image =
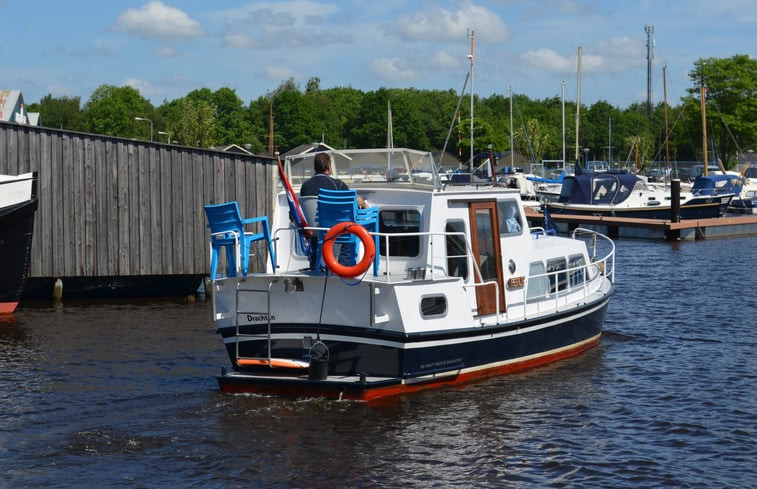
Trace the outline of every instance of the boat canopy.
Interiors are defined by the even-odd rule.
[[[442,184],[431,153],[403,148],[386,148],[382,149],[340,150],[322,151],[330,155],[332,163],[332,176],[350,183],[358,183],[362,184],[381,183],[383,187],[388,183],[400,185],[414,184],[429,185],[441,189]],[[318,151],[286,156],[286,171],[292,186],[297,187],[314,174],[313,160]]]
[[[632,191],[646,189],[644,182],[636,175],[625,173],[591,173],[564,177],[559,202],[563,203],[596,205],[594,204],[618,204],[626,200]]]
[[[741,193],[744,183],[744,178],[734,174],[711,174],[709,175],[696,177],[691,190],[692,194],[697,195],[720,195],[733,193],[737,195]]]

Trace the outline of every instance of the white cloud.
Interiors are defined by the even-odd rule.
[[[180,52],[172,47],[168,46],[160,46],[154,53],[159,57],[164,58],[172,58],[180,56]]]
[[[520,57],[522,61],[526,64],[548,71],[560,73],[565,73],[575,68],[576,64],[576,58],[569,58],[560,55],[552,49],[543,48],[536,50],[529,50],[523,53]]]
[[[398,37],[402,39],[415,41],[460,42],[462,36],[470,30],[474,31],[478,41],[493,44],[506,42],[511,38],[509,29],[502,19],[494,12],[484,7],[467,2],[459,9],[454,11],[436,7],[427,7],[422,11],[401,17],[397,22],[383,25],[383,29],[389,35]]]
[[[260,44],[253,38],[245,34],[237,33],[230,33],[224,36],[224,45],[228,47],[235,48],[246,48],[248,49],[253,48],[260,47]]]
[[[341,27],[339,22],[332,22],[330,17],[340,12],[336,5],[305,1],[290,1],[288,2],[262,2],[252,3],[242,8],[223,11],[217,17],[222,18],[224,27],[227,32],[224,36],[224,44],[229,47],[240,48],[269,48],[273,45],[280,47],[326,46],[331,44],[350,43],[354,41],[353,37]]]
[[[264,69],[265,76],[269,79],[273,81],[279,82],[288,80],[291,78],[297,79],[298,78],[302,78],[302,75],[294,70],[287,67],[281,66],[270,66]]]
[[[136,78],[128,78],[122,81],[121,86],[128,86],[133,88],[139,91],[142,96],[147,96],[155,94],[155,90],[153,86],[147,81]]]
[[[448,70],[459,68],[461,65],[461,58],[450,55],[447,51],[438,51],[429,57],[430,64],[434,67],[439,69]]]
[[[232,22],[236,19],[242,19],[254,17],[260,15],[260,12],[271,12],[286,13],[302,21],[315,18],[328,16],[340,11],[336,5],[305,0],[295,0],[293,1],[271,2],[253,2],[249,3],[243,7],[225,10],[218,12],[217,17],[221,18],[228,22]]]
[[[645,63],[646,55],[646,51],[645,40],[640,37],[635,39],[627,37],[614,37],[606,40],[600,40],[597,44],[595,49],[598,54],[604,58],[603,71],[610,72],[617,72],[624,71],[629,68],[638,66]]]
[[[417,73],[413,70],[405,67],[402,61],[396,58],[376,58],[371,64],[371,72],[376,76],[386,81],[401,82],[405,83],[409,80],[415,79],[417,77]]]
[[[199,23],[181,10],[164,4],[158,0],[147,3],[138,9],[128,9],[119,15],[112,27],[113,30],[128,33],[142,39],[168,41],[184,41],[203,36],[204,32]]]
[[[633,39],[626,37],[615,37],[597,41],[594,46],[582,48],[581,65],[582,72],[591,73],[613,73],[622,72],[642,64],[645,58],[643,40]],[[568,73],[577,71],[577,49],[569,54],[565,55],[559,53],[552,49],[543,48],[535,50],[528,50],[520,56],[522,63],[547,71],[557,73]]]

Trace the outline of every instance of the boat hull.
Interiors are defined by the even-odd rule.
[[[609,216],[626,218],[671,220],[671,206],[627,207],[617,207],[562,204],[554,203],[547,203],[549,211],[554,214]],[[731,201],[730,197],[707,197],[693,200],[680,206],[680,220],[713,218],[722,216]]]
[[[400,337],[368,330],[358,333],[359,328],[322,327],[304,332],[302,325],[276,325],[271,334],[271,356],[290,358],[303,355],[302,340],[304,336],[318,337],[329,347],[328,374],[324,379],[314,379],[308,369],[298,370],[265,366],[237,367],[235,371],[224,373],[217,378],[221,391],[228,393],[252,393],[294,397],[323,397],[337,399],[369,400],[443,386],[461,384],[546,364],[578,354],[598,344],[609,296],[571,311],[500,326],[467,328],[441,333],[429,333]],[[226,346],[233,365],[237,365],[237,347],[241,356],[267,356],[268,338],[262,330],[249,329],[239,333],[259,336],[237,344],[234,340],[234,327],[218,331],[227,339]]]
[[[37,199],[35,198],[0,209],[0,254],[3,272],[0,276],[0,313],[12,313],[18,304],[27,276],[30,263],[34,218],[37,207]]]

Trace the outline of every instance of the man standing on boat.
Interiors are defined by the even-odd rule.
[[[349,187],[342,181],[331,176],[331,160],[329,155],[325,153],[317,153],[314,158],[314,167],[315,175],[306,181],[301,185],[300,194],[301,197],[313,196],[317,197],[321,188],[332,190],[349,190]],[[367,208],[367,203],[359,194],[357,197],[359,208]]]

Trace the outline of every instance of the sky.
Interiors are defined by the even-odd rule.
[[[667,101],[676,106],[692,85],[687,75],[697,59],[744,54],[757,58],[757,1],[753,0],[457,0],[324,0],[260,1],[236,0],[0,0],[0,89],[21,90],[27,105],[49,94],[55,97],[80,97],[82,106],[100,85],[133,86],[156,107],[196,89],[230,87],[246,105],[292,78],[303,91],[311,78],[319,78],[321,88],[350,87],[367,92],[383,88],[410,88],[461,92],[472,64],[472,90],[479,96],[522,94],[536,100],[559,97],[575,102],[578,96],[578,52],[581,47],[580,103],[590,105],[601,100],[622,109],[647,100],[647,26],[653,26],[652,102],[663,102],[663,67],[666,67]],[[466,83],[465,93],[470,94],[471,82]]]

